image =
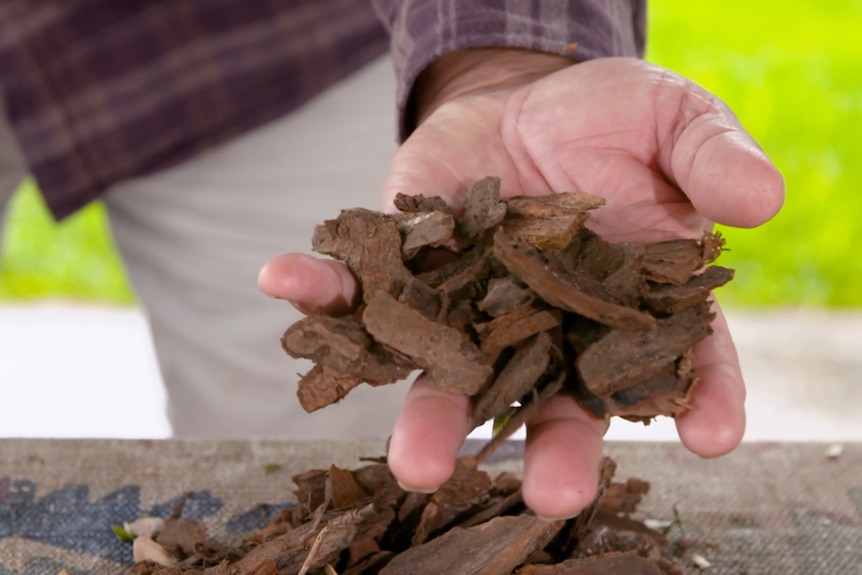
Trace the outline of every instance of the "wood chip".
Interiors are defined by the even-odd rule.
[[[517,571],[516,575],[662,575],[662,571],[655,562],[640,556],[634,552],[626,552],[624,553],[610,553],[594,557],[579,559],[572,559],[553,565],[533,565],[525,567]]]
[[[542,260],[538,254],[523,242],[498,230],[494,238],[494,254],[511,272],[522,280],[541,298],[550,305],[599,321],[612,327],[629,330],[641,330],[648,329],[655,325],[655,318],[647,313],[615,302],[599,298],[586,292],[575,277],[565,277],[563,272],[552,270],[548,264]]]
[[[474,405],[473,414],[473,425],[478,426],[498,414],[505,412],[512,404],[528,395],[548,368],[550,361],[551,338],[545,331],[533,336],[515,351],[495,380],[478,398]]]
[[[467,194],[462,217],[458,224],[458,229],[462,238],[472,240],[480,237],[485,232],[499,225],[503,220],[507,211],[505,203],[500,201],[500,179],[495,177],[486,177],[472,186]]]
[[[604,205],[604,199],[582,193],[565,193],[534,197],[516,197],[507,201],[508,214],[512,217],[504,224],[508,234],[522,239],[540,249],[547,250],[562,249],[568,246],[576,236],[589,215],[589,211]]]
[[[489,521],[467,529],[455,527],[429,542],[409,549],[398,555],[380,571],[380,575],[493,575],[510,573],[534,551],[545,546],[563,526],[563,521],[549,522],[527,515],[496,517]]]
[[[362,315],[366,328],[375,340],[410,358],[420,367],[426,370],[435,384],[446,390],[472,395],[482,389],[493,374],[493,369],[486,356],[459,331],[444,324],[436,323],[401,303],[385,292],[377,292],[369,301]]]
[[[481,349],[490,356],[496,355],[500,350],[514,345],[531,336],[551,330],[561,325],[561,315],[558,310],[551,310],[541,308],[528,304],[515,309],[508,313],[489,322],[481,324],[475,326],[481,342]]]
[[[455,221],[451,214],[438,211],[414,214],[409,214],[409,217],[402,217],[396,218],[397,226],[402,238],[401,250],[403,259],[409,259],[415,256],[422,247],[438,247],[453,237],[455,226]]]

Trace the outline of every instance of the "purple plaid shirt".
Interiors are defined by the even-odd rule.
[[[401,116],[415,78],[434,58],[463,47],[518,47],[565,55],[580,60],[606,56],[643,56],[646,0],[250,0],[1,0],[0,5],[0,100],[29,166],[53,214],[58,218],[69,215],[120,181],[168,167],[285,114],[392,48],[398,82],[398,100]]]

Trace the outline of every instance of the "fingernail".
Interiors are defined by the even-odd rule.
[[[425,489],[421,489],[409,487],[404,484],[399,480],[398,485],[403,491],[408,492],[412,492],[422,494],[432,494],[436,492],[439,488]]]

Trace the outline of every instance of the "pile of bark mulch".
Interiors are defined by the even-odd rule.
[[[619,416],[647,423],[657,415],[675,416],[686,410],[696,381],[690,348],[711,333],[710,291],[732,279],[733,270],[709,265],[719,255],[724,241],[715,234],[648,245],[610,244],[584,226],[591,211],[604,205],[601,199],[578,192],[500,200],[498,178],[486,178],[471,188],[457,214],[439,198],[399,195],[394,203],[401,213],[389,215],[362,209],[347,210],[315,229],[313,249],[343,261],[361,283],[361,301],[355,313],[341,317],[310,315],[287,329],[281,344],[291,356],[312,359],[316,366],[299,381],[298,398],[308,412],[341,400],[358,384],[385,385],[402,380],[415,370],[426,371],[434,385],[472,397],[474,425],[495,419],[495,437],[473,458],[461,461],[454,477],[433,495],[402,492],[382,461],[356,470],[310,471],[295,477],[299,504],[234,550],[208,543],[199,524],[173,518],[151,544],[167,569],[144,561],[135,568],[139,574],[219,573],[236,575],[301,574],[430,574],[537,575],[630,573],[636,575],[682,573],[671,561],[665,536],[627,518],[648,487],[641,481],[612,484],[613,462],[605,461],[602,476],[603,496],[574,520],[549,522],[535,518],[522,503],[519,480],[509,474],[492,479],[475,466],[530,417],[542,403],[557,393],[569,393],[597,417]]]
[[[346,317],[309,316],[288,328],[281,342],[290,356],[312,359],[316,366],[299,381],[298,397],[305,410],[312,411],[338,401],[362,381],[375,386],[401,381],[414,370],[424,370],[436,386],[473,397],[473,423],[478,426],[492,418],[500,422],[499,441],[518,429],[544,400],[560,392],[571,393],[597,417],[619,416],[647,423],[657,415],[676,416],[686,409],[695,380],[690,347],[711,333],[710,291],[730,281],[734,271],[718,266],[704,267],[718,257],[724,242],[717,234],[646,245],[608,243],[584,226],[590,211],[603,205],[603,199],[578,192],[500,200],[500,180],[488,177],[469,190],[460,218],[439,198],[399,195],[394,202],[401,214],[389,215],[362,209],[347,210],[315,229],[313,249],[343,261],[360,282],[362,301],[357,311]]]
[[[228,548],[209,542],[201,525],[193,520],[179,519],[180,509],[163,526],[147,548],[158,547],[159,553],[140,557],[158,557],[162,566],[150,560],[141,561],[131,570],[138,575],[276,575],[334,574],[341,575],[613,575],[682,575],[672,556],[680,551],[669,544],[666,536],[629,517],[650,485],[634,478],[624,483],[611,482],[615,464],[609,458],[603,461],[600,497],[575,519],[552,521],[538,519],[526,509],[520,495],[520,479],[508,473],[492,478],[468,459],[460,461],[453,478],[432,495],[401,491],[384,461],[377,462],[352,471],[333,467],[328,470],[312,470],[294,477],[298,506],[282,511],[267,527],[248,536],[240,547]]]

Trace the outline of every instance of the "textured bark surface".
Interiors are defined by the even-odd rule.
[[[610,244],[585,227],[591,210],[602,208],[604,200],[581,193],[500,199],[500,180],[489,176],[469,189],[459,215],[439,198],[397,196],[395,204],[402,212],[392,216],[361,209],[347,210],[316,228],[314,249],[344,261],[360,282],[363,304],[347,318],[307,318],[290,327],[281,342],[291,356],[311,359],[317,366],[300,381],[298,395],[307,411],[340,400],[361,382],[382,386],[405,378],[411,370],[427,370],[436,386],[474,397],[474,424],[511,416],[513,402],[520,402],[522,411],[531,409],[549,386],[573,395],[597,417],[619,416],[644,423],[659,415],[676,416],[686,410],[697,379],[691,364],[691,347],[711,333],[710,291],[732,280],[733,270],[709,265],[719,255],[724,241],[715,233],[699,239],[681,239],[648,245]],[[523,413],[512,421],[524,421]],[[512,429],[502,421],[500,429]]]

